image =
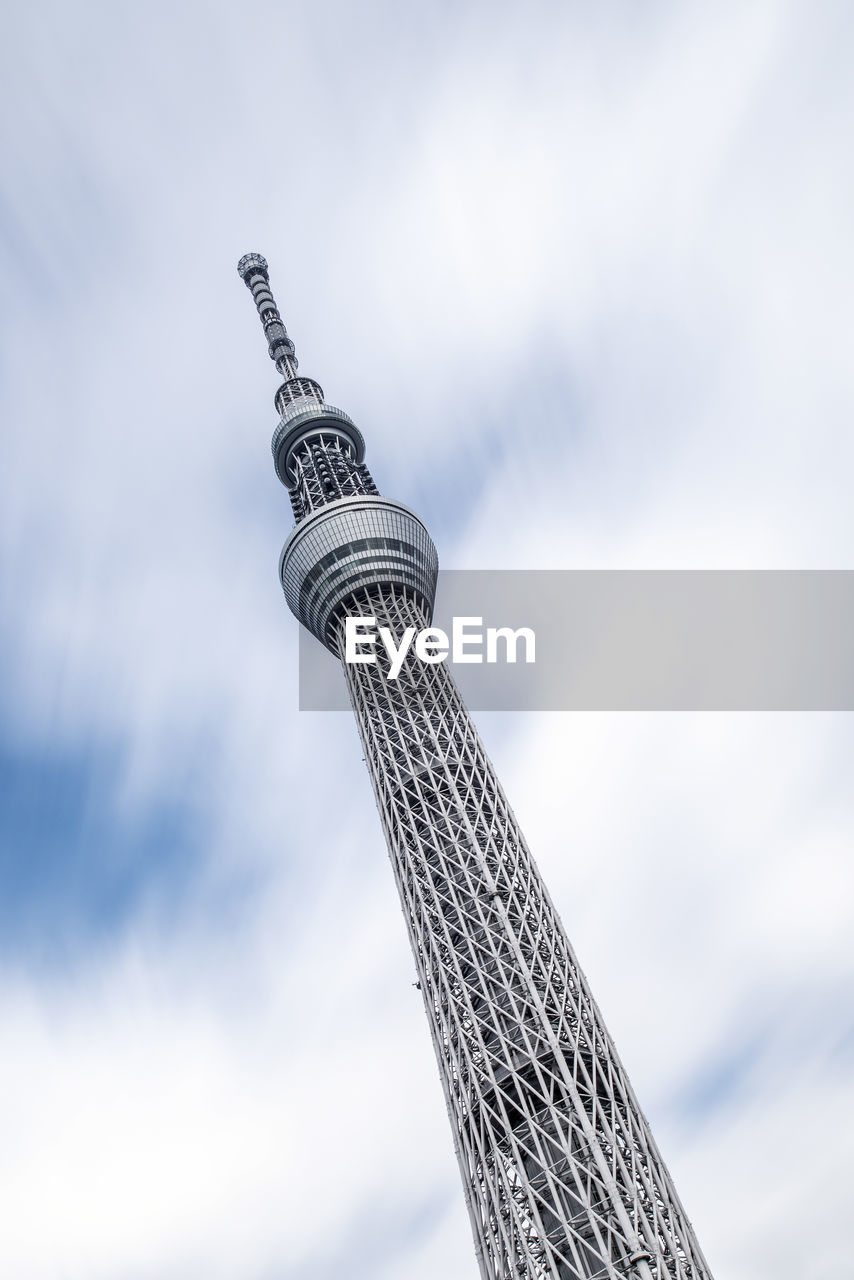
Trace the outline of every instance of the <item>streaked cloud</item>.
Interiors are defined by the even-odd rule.
[[[115,1277],[472,1276],[475,1265],[422,1009],[355,732],[345,717],[296,713],[296,634],[275,583],[276,556],[291,519],[266,454],[275,382],[235,261],[247,249],[264,251],[303,366],[364,428],[379,485],[427,516],[446,567],[851,568],[850,234],[851,19],[844,5],[748,3],[689,13],[673,5],[371,6],[106,6],[46,3],[15,13],[3,51],[4,142],[0,541],[3,747],[22,804],[6,827],[0,1100],[0,1270],[25,1280]],[[851,1105],[851,726],[846,716],[482,716],[483,731],[715,1269],[741,1280],[836,1280],[849,1263],[844,1223]],[[103,917],[84,909],[120,880],[125,890]],[[54,928],[66,941],[46,965]]]

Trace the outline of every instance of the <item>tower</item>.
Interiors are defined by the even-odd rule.
[[[482,1280],[712,1280],[706,1262],[562,926],[448,668],[422,662],[410,651],[398,678],[390,681],[383,663],[345,663],[345,616],[369,617],[399,638],[408,626],[418,631],[430,625],[438,566],[437,553],[424,523],[404,505],[380,496],[365,465],[363,437],[346,414],[327,404],[317,382],[298,376],[294,350],[272,298],[265,259],[249,253],[237,267],[254,298],[274,362],[284,380],[274,400],[281,419],[271,441],[276,474],[288,490],[297,522],[280,555],[280,578],[288,604],[301,623],[342,661],[403,908],[439,1067]]]

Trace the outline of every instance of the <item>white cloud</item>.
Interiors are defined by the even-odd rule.
[[[259,885],[221,937],[196,904],[166,933],[141,909],[109,953],[76,956],[62,981],[17,961],[0,983],[4,1020],[0,1266],[18,1277],[325,1274],[350,1246],[375,1276],[470,1276],[474,1266],[439,1090],[380,834],[352,727],[342,718],[297,715],[294,632],[275,583],[275,555],[291,521],[266,454],[274,381],[235,261],[247,248],[263,250],[305,368],[365,427],[373,469],[387,493],[434,510],[445,565],[849,567],[852,381],[844,338],[851,285],[847,143],[852,108],[842,8],[752,3],[687,14],[670,6],[516,10],[469,5],[457,14],[403,15],[389,7],[136,10],[55,5],[19,14],[20,40],[4,76],[16,125],[7,144],[8,350],[0,555],[12,609],[3,633],[11,739],[67,750],[120,748],[127,767],[116,805],[131,817],[163,794],[182,796],[210,832],[196,899],[238,869]],[[840,1275],[850,1073],[841,1003],[851,979],[849,725],[844,717],[583,717],[484,722],[491,747],[708,1252],[723,1275],[822,1280]],[[729,1068],[732,1077],[707,1117],[689,1101]],[[437,497],[443,483],[470,506],[464,518]]]

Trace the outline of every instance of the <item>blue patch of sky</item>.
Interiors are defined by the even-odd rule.
[[[52,274],[45,269],[31,237],[16,209],[4,190],[0,187],[0,250],[3,254],[4,270],[16,280],[16,285],[26,297],[36,287],[43,298],[47,292],[49,301],[55,301],[52,295],[53,283]]]
[[[509,382],[502,404],[479,410],[475,422],[468,422],[458,444],[451,443],[438,450],[433,465],[412,476],[413,490],[411,496],[395,495],[412,507],[425,519],[435,539],[451,546],[463,536],[467,522],[495,481],[496,473],[508,464],[520,466],[519,504],[507,512],[507,520],[525,520],[528,503],[538,501],[530,486],[530,474],[542,466],[544,481],[550,481],[554,467],[563,459],[570,438],[582,436],[586,414],[583,394],[564,358],[544,354],[525,363],[515,384]]]
[[[759,1033],[742,1034],[736,1044],[727,1046],[724,1051],[710,1058],[685,1086],[676,1102],[677,1109],[687,1118],[701,1119],[710,1118],[746,1089],[754,1068],[768,1045],[767,1035],[764,1029]]]
[[[400,1258],[401,1276],[405,1276],[407,1264],[422,1242],[435,1232],[456,1197],[456,1183],[449,1182],[444,1192],[433,1190],[413,1203],[401,1204],[399,1195],[395,1196],[394,1213],[389,1213],[386,1202],[366,1204],[352,1229],[347,1232],[333,1256],[324,1259],[314,1258],[310,1262],[296,1268],[277,1266],[263,1273],[263,1280],[337,1280],[344,1276],[349,1280],[371,1280],[394,1257]]]
[[[14,286],[14,307],[43,315],[46,300],[53,306],[78,303],[83,287],[90,290],[93,278],[114,279],[116,258],[128,250],[128,212],[126,198],[114,190],[110,178],[87,153],[73,127],[58,116],[43,111],[37,135],[37,160],[28,152],[18,158],[4,154],[7,176],[6,189],[0,189],[0,243],[4,246],[5,267]]]
[[[831,1061],[841,1068],[849,1069],[854,1066],[854,1023],[848,1021],[846,1025],[842,1026],[839,1037],[831,1052]],[[846,999],[844,1005],[840,1005],[840,1014],[843,1007],[847,1011],[852,1004],[850,993],[846,993]],[[845,1019],[840,1016],[840,1022],[844,1023]]]
[[[176,799],[163,799],[132,815],[120,811],[116,801],[122,766],[120,753],[95,746],[66,751],[19,749],[0,739],[0,960],[5,963],[21,958],[49,964],[69,962],[79,948],[113,939],[143,905],[167,926],[184,905],[201,865],[204,834],[196,817]]]

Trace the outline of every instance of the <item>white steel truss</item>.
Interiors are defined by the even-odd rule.
[[[385,664],[344,664],[348,685],[402,902],[440,1069],[483,1280],[613,1280],[629,1276],[660,1280],[712,1280],[705,1260],[561,924],[446,664],[428,665],[410,656],[397,681],[389,681]],[[430,625],[421,603],[406,588],[378,585],[349,600],[347,613],[373,617],[396,635]],[[344,622],[338,628],[338,653],[344,659]]]

